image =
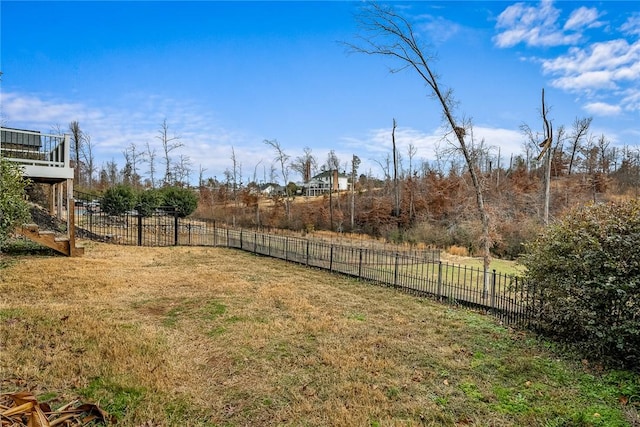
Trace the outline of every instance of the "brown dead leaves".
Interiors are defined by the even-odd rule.
[[[38,403],[37,398],[29,392],[0,394],[0,427],[70,427],[85,426],[95,422],[106,424],[115,424],[116,419],[94,404],[81,404],[77,401],[70,402],[53,412],[48,403]]]

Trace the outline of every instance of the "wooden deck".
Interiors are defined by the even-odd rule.
[[[46,184],[50,187],[48,212],[59,219],[67,221],[67,236],[63,237],[50,238],[48,231],[35,229],[32,225],[26,225],[15,231],[32,240],[50,247],[66,255],[71,256],[81,255],[83,251],[75,246],[75,233],[73,219],[73,186],[74,170],[71,165],[70,146],[70,138],[68,134],[60,135],[44,134],[38,131],[8,128],[1,127],[0,132],[0,157],[21,165],[25,177],[36,183]]]

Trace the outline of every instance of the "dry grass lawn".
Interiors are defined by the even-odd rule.
[[[500,328],[491,318],[342,277],[238,251],[213,248],[137,248],[86,242],[85,257],[20,256],[0,271],[0,386],[3,392],[28,389],[55,406],[79,397],[97,403],[120,419],[121,426],[243,426],[247,425],[350,426],[478,425],[483,426],[625,425],[625,410],[618,404],[618,389],[609,391],[612,373],[599,373],[587,366],[563,361],[530,336]]]

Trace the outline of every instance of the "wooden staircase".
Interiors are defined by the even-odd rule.
[[[75,228],[74,224],[75,220],[75,204],[73,199],[68,199],[67,217],[66,221],[58,219],[47,211],[36,204],[31,203],[31,215],[33,223],[25,224],[16,228],[16,234],[23,236],[37,243],[52,249],[64,255],[73,257],[84,255],[84,247],[76,247],[75,232]]]
[[[71,241],[76,240],[65,236],[57,236],[53,231],[41,230],[37,224],[26,224],[16,230],[17,233],[37,243],[50,248],[67,256],[82,256],[84,253],[84,247],[75,247],[75,242]]]

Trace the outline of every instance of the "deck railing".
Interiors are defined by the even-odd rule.
[[[61,168],[70,168],[70,150],[69,135],[59,135],[43,134],[39,132],[6,128],[0,128],[1,137],[0,140],[0,156],[10,161],[26,166]]]

